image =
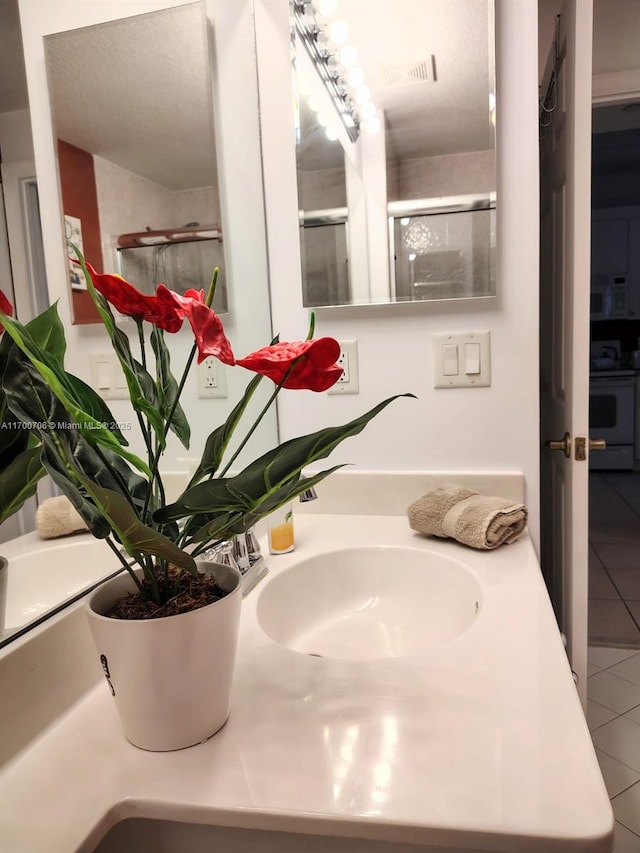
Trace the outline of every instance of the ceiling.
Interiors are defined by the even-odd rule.
[[[56,74],[68,89],[55,109],[62,138],[164,184],[176,187],[210,184],[212,155],[209,118],[199,121],[207,111],[195,107],[206,94],[209,63],[205,52],[192,49],[203,42],[192,32],[166,26],[155,34],[139,34],[123,58],[115,55],[116,46],[101,47],[97,31],[88,51],[75,45]],[[347,20],[375,103],[385,110],[389,145],[403,156],[487,148],[486,112],[470,132],[461,130],[462,118],[471,129],[475,112],[484,108],[489,76],[486,60],[488,26],[485,2],[470,0],[339,0],[339,14]],[[637,49],[637,34],[640,30],[640,0],[594,0],[594,74],[640,67]],[[16,0],[0,0],[0,112],[26,109],[28,102]],[[429,61],[435,56],[435,81],[390,86],[385,81],[389,66]],[[619,107],[599,109],[595,129],[619,129],[640,124],[640,112],[622,114]],[[129,156],[125,151],[124,139],[129,133],[137,143]],[[78,87],[85,81],[95,87],[93,96],[82,95]],[[554,10],[560,0],[540,0],[540,8]],[[200,71],[195,74],[184,58],[195,61]],[[73,114],[73,106],[81,106],[82,123]],[[151,68],[159,76],[148,76]]]
[[[28,99],[18,11],[17,0],[0,0],[0,113],[26,109],[28,105]]]
[[[215,184],[216,169],[209,56],[204,8],[199,5],[186,5],[45,37],[46,65],[56,132],[59,138],[172,190],[185,190]]]
[[[384,118],[388,159],[406,159],[491,149],[493,145],[493,130],[489,118],[489,92],[494,93],[491,1],[481,0],[380,0],[368,4],[360,0],[339,0],[337,15],[349,25],[349,39],[358,51],[357,63],[362,69],[374,103]],[[312,115],[301,102],[301,125],[305,168],[317,168],[341,162],[340,145],[328,143]]]

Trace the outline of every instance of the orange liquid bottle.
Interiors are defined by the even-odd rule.
[[[281,554],[293,551],[295,547],[292,505],[289,503],[276,510],[268,516],[267,521],[268,528],[269,548],[271,554]]]

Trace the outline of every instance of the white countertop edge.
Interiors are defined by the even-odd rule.
[[[310,798],[306,807],[275,808],[258,802],[246,787],[250,770],[236,766],[223,784],[211,775],[218,759],[245,751],[245,758],[258,758],[264,742],[251,743],[250,730],[243,729],[243,701],[259,693],[258,687],[249,691],[252,661],[260,663],[266,650],[276,650],[281,662],[297,655],[274,644],[256,626],[255,609],[262,584],[244,602],[238,669],[238,690],[228,725],[205,744],[178,753],[148,754],[129,746],[121,735],[109,694],[102,682],[88,692],[33,743],[4,767],[0,780],[5,795],[0,806],[0,823],[7,834],[7,852],[90,850],[114,822],[133,816],[199,823],[426,844],[488,849],[537,853],[546,849],[545,838],[561,853],[605,853],[610,850],[614,819],[562,646],[532,545],[526,534],[515,544],[486,554],[449,542],[412,536],[398,544],[423,547],[453,555],[479,573],[500,595],[514,592],[527,603],[517,602],[513,609],[537,616],[541,648],[529,649],[521,665],[535,667],[541,703],[547,690],[557,692],[557,708],[547,704],[530,708],[522,730],[553,714],[552,729],[558,728],[557,744],[539,743],[534,748],[580,754],[580,777],[591,800],[584,803],[584,817],[592,822],[590,830],[571,817],[564,828],[558,825],[558,815],[540,832],[523,820],[492,827],[490,820],[474,828],[451,824],[455,811],[439,827],[415,814],[411,820],[402,819],[402,797],[388,812],[378,816],[327,811],[325,802]],[[359,534],[375,528],[377,543],[395,542],[404,523],[402,519],[328,516],[298,521],[298,551],[270,560],[272,577],[299,558],[310,556],[322,547],[328,529],[336,547],[356,541]],[[465,647],[463,634],[456,653],[447,652],[436,666],[455,668],[474,645]],[[499,766],[514,779],[502,778],[501,796],[507,798],[521,771]],[[573,792],[569,777],[549,780],[567,797]],[[530,779],[521,778],[523,797],[536,790]],[[300,660],[286,676],[303,671],[308,664]],[[98,791],[86,786],[87,778],[99,780]],[[68,768],[64,767],[63,755],[74,755]],[[504,732],[512,737],[518,725]],[[433,725],[440,725],[443,718],[435,716]],[[518,613],[506,614],[518,623]],[[568,811],[575,810],[575,803],[567,802]],[[53,768],[63,765],[62,776]],[[561,763],[557,773],[567,773]],[[66,814],[71,802],[73,815]]]

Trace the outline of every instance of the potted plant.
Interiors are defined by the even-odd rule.
[[[332,338],[313,339],[313,316],[307,340],[290,343],[275,341],[243,358],[236,359],[219,317],[210,307],[216,286],[217,269],[207,293],[188,289],[183,296],[159,284],[154,295],[145,295],[119,276],[97,273],[72,246],[126,379],[130,399],[146,448],[146,460],[133,453],[101,396],[64,367],[65,335],[55,304],[26,326],[0,311],[5,333],[2,345],[7,362],[1,382],[10,412],[40,436],[42,465],[85,521],[92,535],[105,540],[128,573],[101,586],[90,599],[88,610],[101,661],[128,740],[145,749],[162,750],[186,747],[210,737],[226,722],[240,610],[240,577],[227,566],[197,562],[211,546],[247,532],[261,519],[328,476],[337,466],[304,477],[303,468],[327,456],[345,438],[357,434],[396,397],[389,398],[353,421],[283,442],[233,475],[230,468],[282,388],[325,391],[340,377],[339,344]],[[173,503],[166,502],[160,466],[170,429],[187,448],[191,431],[179,399],[195,356],[199,363],[208,356],[255,373],[228,418],[207,437],[199,464],[183,493]],[[165,334],[177,332],[187,319],[195,339],[179,381],[173,376]],[[232,454],[229,442],[241,425],[249,402],[264,376],[274,383],[273,393]],[[128,337],[116,324],[110,305],[136,322],[139,351],[135,356]]]
[[[40,460],[41,448],[39,437],[34,431],[28,428],[12,414],[8,406],[6,396],[0,384],[0,526],[24,505],[26,500],[35,494],[38,481],[46,473]],[[5,623],[6,599],[8,576],[8,561],[0,555],[0,639],[2,639]],[[10,343],[7,339],[7,347],[0,338],[0,379],[6,370],[6,358]],[[0,290],[0,310],[6,315],[13,315],[12,305]],[[0,334],[4,330],[0,324]]]

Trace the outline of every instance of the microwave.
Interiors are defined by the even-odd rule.
[[[591,320],[620,319],[625,319],[629,316],[628,309],[628,298],[627,277],[623,275],[610,276],[605,282],[593,283],[590,298],[590,312]]]

